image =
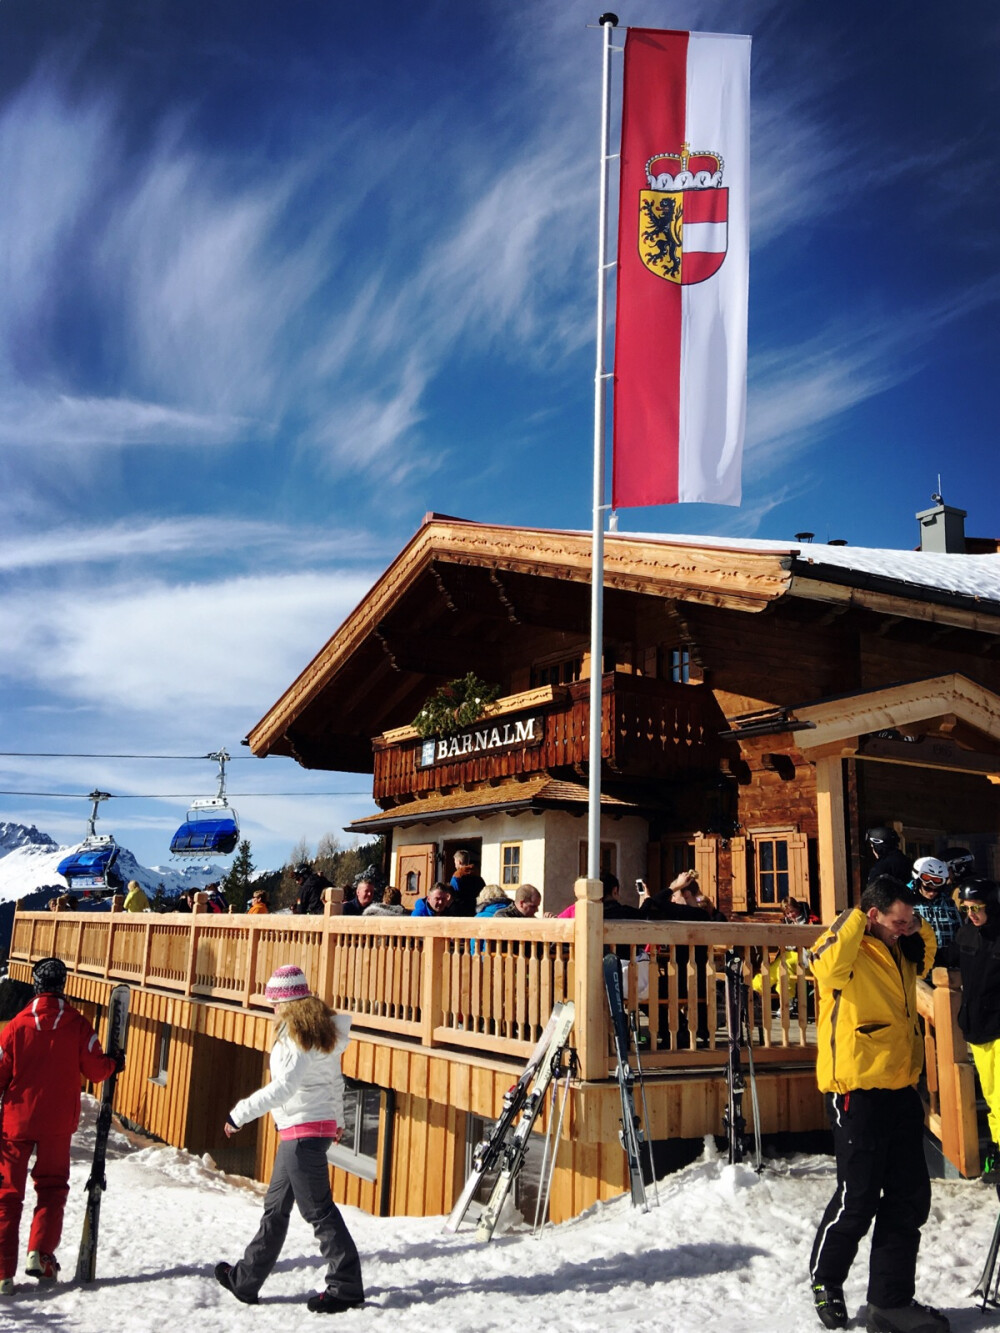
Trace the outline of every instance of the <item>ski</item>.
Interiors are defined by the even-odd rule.
[[[553,1034],[561,1019],[565,1004],[559,1001],[555,1006],[518,1080],[505,1094],[500,1115],[491,1131],[476,1148],[473,1157],[473,1168],[459,1198],[445,1224],[444,1231],[457,1231],[485,1175],[495,1167],[518,1114],[524,1104],[532,1080],[548,1049]]]
[[[571,1000],[561,1005],[546,1047],[535,1069],[521,1107],[516,1126],[505,1138],[500,1147],[500,1170],[488,1201],[478,1221],[476,1236],[479,1241],[490,1241],[499,1221],[504,1204],[522,1166],[532,1128],[542,1108],[549,1086],[558,1075],[563,1051],[572,1028],[575,1016],[575,1006]]]
[[[630,1032],[624,1004],[622,971],[621,962],[613,952],[603,958],[603,974],[612,1023],[616,1057],[616,1073],[621,1099],[620,1137],[628,1165],[632,1203],[646,1212],[648,1208],[643,1170],[641,1148],[643,1137],[635,1107],[633,1092],[635,1077],[629,1062]]]
[[[115,1071],[103,1083],[96,1130],[94,1153],[89,1178],[87,1182],[84,1221],[76,1273],[77,1280],[81,1282],[93,1281],[96,1271],[96,1257],[102,1197],[106,1186],[105,1168],[108,1136],[111,1127],[113,1102],[117,1076]],[[128,985],[118,985],[113,988],[109,997],[106,1052],[112,1055],[125,1051],[130,994]]]
[[[725,988],[728,1042],[727,1077],[727,1105],[724,1114],[724,1127],[729,1145],[729,1159],[731,1163],[741,1163],[745,1155],[746,1125],[742,1110],[743,1095],[746,1088],[741,1059],[741,1048],[746,1045],[754,1119],[755,1169],[759,1174],[762,1169],[762,1152],[759,1111],[747,998],[747,989],[743,976],[743,961],[737,950],[729,950],[725,958]]]
[[[725,996],[728,1042],[727,1073],[727,1104],[723,1119],[729,1150],[729,1162],[741,1163],[744,1155],[745,1120],[742,1113],[742,1099],[745,1088],[740,1051],[742,1033],[741,994],[743,961],[735,950],[730,950],[725,957]]]

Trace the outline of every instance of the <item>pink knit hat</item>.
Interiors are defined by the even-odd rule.
[[[312,993],[304,974],[298,966],[287,965],[277,968],[268,981],[265,988],[265,997],[272,1005],[309,997]]]

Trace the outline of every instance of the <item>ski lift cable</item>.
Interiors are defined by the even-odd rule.
[[[192,755],[127,754],[109,753],[72,753],[50,752],[0,752],[0,757],[37,758],[109,759],[146,760],[200,760],[217,758],[215,753]],[[234,756],[227,756],[227,762],[250,760],[257,756],[238,754]]]
[[[260,797],[332,797],[336,796],[371,797],[371,790],[351,791],[323,791],[257,792],[232,793],[235,799],[254,799]],[[91,800],[91,793],[79,793],[7,790],[0,789],[0,795]],[[182,793],[117,794],[109,793],[108,798],[124,800],[132,799],[141,800],[168,799],[192,800],[190,791]]]

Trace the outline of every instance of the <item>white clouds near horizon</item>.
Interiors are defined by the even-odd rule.
[[[248,730],[323,644],[372,583],[369,575],[330,572],[238,578],[178,587],[147,580],[106,590],[99,587],[83,598],[78,591],[7,596],[0,610],[0,677],[97,708],[121,725],[129,713],[158,717],[167,732],[172,713],[182,719],[185,731],[214,735],[220,730]]]

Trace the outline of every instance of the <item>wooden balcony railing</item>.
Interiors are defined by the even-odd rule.
[[[604,926],[605,944],[616,949],[625,964],[626,1004],[638,1034],[645,1068],[717,1066],[727,1042],[725,1002],[725,955],[734,948],[743,960],[743,978],[748,990],[748,1009],[757,1063],[815,1063],[815,985],[804,967],[804,952],[817,937],[817,927],[747,923],[677,924],[612,921]]]
[[[425,766],[421,764],[422,743],[413,727],[402,728],[374,740],[373,796],[377,800],[569,767],[588,761],[589,680],[572,684],[541,689],[497,701],[495,714],[468,730],[472,734],[521,716],[538,718],[544,732],[540,743],[467,754]],[[717,736],[725,723],[710,692],[705,688],[610,672],[602,681],[602,758],[612,770],[625,776],[664,777],[692,764],[706,764],[722,751]]]
[[[331,900],[323,917],[42,912],[15,914],[10,958],[18,964],[57,954],[76,973],[245,1008],[268,1009],[263,987],[276,966],[295,962],[335,1009],[351,1014],[357,1034],[388,1035],[444,1051],[461,1049],[519,1061],[531,1050],[556,1000],[574,997],[578,1015],[573,1038],[583,1080],[604,1081],[613,1069],[611,1036],[601,974],[601,957],[613,948],[625,962],[626,1005],[634,1022],[645,1069],[663,1072],[718,1068],[725,1060],[724,959],[735,948],[744,960],[756,1062],[761,1069],[811,1065],[815,1060],[815,986],[802,964],[802,952],[816,938],[817,928],[740,922],[703,924],[602,921],[598,884],[580,880],[575,919],[480,919],[344,918]],[[934,986],[918,986],[926,1043],[925,1098],[929,1128],[940,1140],[944,1154],[966,1176],[979,1170],[974,1073],[956,1021],[958,997],[946,971],[937,970]]]

